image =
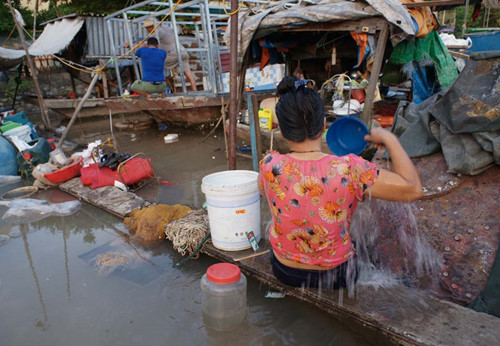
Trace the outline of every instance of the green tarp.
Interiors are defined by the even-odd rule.
[[[402,65],[413,61],[420,62],[427,62],[432,61],[436,70],[437,78],[442,89],[445,89],[451,85],[458,76],[458,73],[454,62],[446,47],[444,45],[437,32],[433,31],[424,38],[417,38],[414,40],[406,40],[399,43],[394,49],[389,62]]]

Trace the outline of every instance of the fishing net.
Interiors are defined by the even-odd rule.
[[[179,204],[173,205],[166,205],[160,204],[141,209],[137,209],[131,212],[130,216],[124,219],[124,225],[134,235],[147,241],[151,241],[160,239],[164,239],[164,231],[165,225],[172,221],[185,217],[191,208]]]
[[[210,231],[207,213],[203,210],[189,211],[186,216],[180,219],[171,222],[166,225],[164,231],[167,239],[171,240],[175,249],[184,256],[187,252],[190,256],[204,239]],[[197,258],[199,254],[195,254],[193,258]]]

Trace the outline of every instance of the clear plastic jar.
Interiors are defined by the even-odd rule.
[[[214,330],[221,331],[229,330],[238,326],[246,317],[246,291],[247,283],[246,278],[241,272],[238,266],[227,263],[219,263],[209,267],[203,276],[201,281],[202,303],[202,310],[203,320],[206,327]]]

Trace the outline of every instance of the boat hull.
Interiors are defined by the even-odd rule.
[[[80,101],[80,99],[44,99],[46,107],[52,111],[62,116],[69,118],[73,116],[74,112]],[[103,116],[107,116],[109,113],[109,111],[104,104],[104,99],[100,98],[90,99],[86,100],[79,114],[79,117],[84,118]],[[26,102],[38,106],[38,99],[31,97],[27,97],[23,99]]]
[[[190,125],[210,122],[219,118],[221,113],[220,110],[223,102],[228,102],[223,97],[203,96],[170,96],[168,97],[151,99],[143,98],[107,99],[104,103],[106,107],[114,113],[144,112],[148,114],[158,121],[168,123],[178,123]]]
[[[110,111],[114,114],[146,113],[159,122],[168,123],[176,123],[190,125],[200,124],[210,122],[219,118],[222,102],[227,103],[227,98],[216,96],[169,96],[169,97],[150,99],[144,97],[140,97],[99,99],[90,99],[85,102],[78,117],[85,118],[104,116],[108,116]],[[80,101],[79,99],[45,99],[45,103],[47,108],[67,118],[71,118]],[[38,105],[38,100],[35,98],[26,98],[25,101],[34,105]]]

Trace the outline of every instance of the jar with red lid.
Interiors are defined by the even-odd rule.
[[[203,320],[206,327],[214,330],[221,331],[229,330],[238,326],[246,317],[247,310],[246,305],[246,292],[247,282],[246,278],[241,272],[238,266],[227,263],[218,263],[209,267],[203,276],[201,281],[202,303],[202,310]]]

